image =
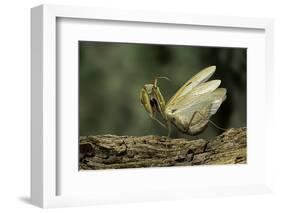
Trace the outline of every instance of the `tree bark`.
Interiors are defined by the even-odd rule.
[[[80,136],[80,170],[86,170],[109,169],[129,168],[152,167],[185,166],[201,165],[220,164],[241,164],[246,163],[247,158],[246,153],[246,127],[241,128],[233,128],[229,129],[220,135],[210,140],[202,139],[190,140],[183,138],[179,138],[175,139],[162,136],[123,136],[109,135],[87,136]]]

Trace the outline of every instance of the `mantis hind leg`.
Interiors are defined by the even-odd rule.
[[[191,134],[190,130],[191,124],[193,121],[195,117],[196,113],[198,113],[198,111],[195,111],[192,115],[192,116],[187,126],[187,133],[193,136],[193,134]],[[195,135],[195,134],[194,133],[194,135]]]
[[[168,132],[168,133],[167,137],[170,138],[171,130],[171,124],[168,120],[166,124],[167,124]]]
[[[219,126],[209,119],[205,118],[203,114],[201,112],[197,111],[196,111],[201,117],[207,119],[208,121],[209,122],[215,127],[218,129],[223,130],[221,131],[225,131],[228,129],[225,129]]]
[[[192,116],[188,124],[187,128],[187,132],[191,135],[193,134],[190,131],[190,127],[192,122],[195,117],[196,114],[198,114],[202,117],[201,118],[205,119],[209,122],[215,127],[218,129],[223,130],[221,131],[225,131],[227,130],[223,128],[218,126],[218,125],[215,124],[215,123],[205,116],[199,111],[195,111]],[[206,124],[199,132],[194,134],[194,135],[199,134],[208,126]]]

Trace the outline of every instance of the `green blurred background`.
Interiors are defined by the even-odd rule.
[[[154,121],[150,119],[140,102],[139,97],[139,92],[143,85],[149,83],[157,76],[165,76],[171,79],[171,81],[159,80],[159,87],[166,101],[191,77],[203,68],[212,65],[217,65],[217,71],[211,79],[222,79],[221,87],[227,88],[227,98],[218,111],[211,119],[218,125],[225,128],[246,126],[246,49],[242,48],[222,48],[167,45],[138,44],[122,43],[79,41],[79,126],[80,136],[85,135],[111,134],[122,135],[167,135],[167,130],[162,127]],[[221,132],[210,124],[202,135],[204,137],[211,137]],[[187,137],[173,127],[171,137]]]

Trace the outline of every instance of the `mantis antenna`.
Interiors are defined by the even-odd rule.
[[[156,77],[154,80],[154,84],[153,82],[154,87],[156,87],[158,80],[158,79],[162,79],[171,80],[167,77],[163,76],[158,76],[160,77]]]

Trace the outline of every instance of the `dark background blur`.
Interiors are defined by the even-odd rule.
[[[137,44],[121,43],[93,42],[79,41],[79,126],[80,136],[85,135],[110,134],[123,135],[167,135],[167,130],[151,119],[146,112],[140,102],[139,97],[139,92],[143,85],[149,83],[157,76],[165,76],[171,79],[170,81],[160,79],[158,85],[166,101],[191,77],[203,68],[212,65],[218,66],[215,73],[211,79],[222,79],[221,87],[227,88],[227,98],[218,111],[211,119],[219,126],[226,128],[246,126],[246,49],[242,48],[220,48],[166,45]],[[210,124],[201,136],[205,137],[211,137],[221,132]],[[186,137],[175,128],[173,127],[171,137]]]

